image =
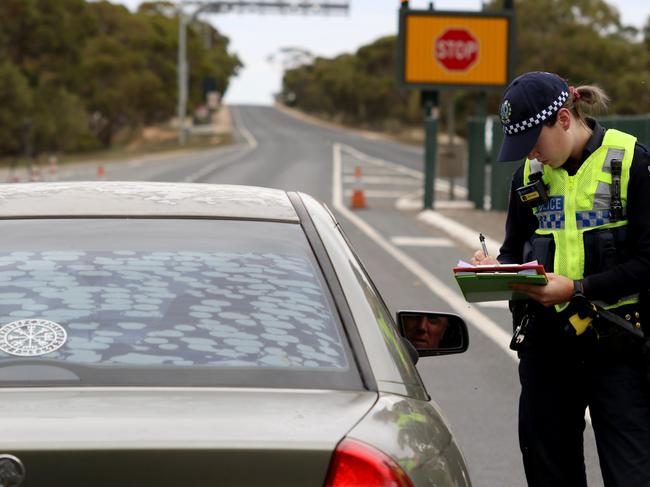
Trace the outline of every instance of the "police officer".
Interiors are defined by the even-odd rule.
[[[527,480],[530,486],[586,486],[583,446],[584,412],[589,407],[603,479],[606,486],[650,486],[650,396],[642,341],[605,322],[596,322],[583,333],[579,333],[566,320],[576,296],[583,296],[639,326],[647,319],[639,314],[639,293],[650,288],[650,157],[648,149],[629,134],[601,127],[589,114],[605,108],[609,99],[598,86],[569,86],[560,76],[545,72],[530,72],[517,77],[507,88],[499,108],[505,137],[497,160],[509,162],[527,158],[513,176],[506,226],[506,235],[497,260],[501,263],[521,263],[536,259],[547,269],[547,286],[516,285],[530,300],[511,302],[520,364],[519,438]],[[496,264],[496,260],[477,250],[472,261],[476,264]]]

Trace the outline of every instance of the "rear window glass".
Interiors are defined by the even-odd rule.
[[[212,385],[330,387],[357,387],[359,380],[330,295],[301,227],[293,223],[222,220],[37,220],[0,222],[3,235],[9,235],[0,245],[0,385],[71,382],[87,385]]]

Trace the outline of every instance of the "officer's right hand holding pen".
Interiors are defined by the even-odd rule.
[[[546,286],[541,286],[521,284],[512,285],[513,290],[526,294],[532,299],[547,307],[557,304],[568,302],[571,298],[573,294],[573,281],[563,276],[552,273],[547,273],[548,283]],[[498,265],[500,264],[496,258],[488,255],[488,251],[485,242],[485,237],[480,233],[479,238],[482,249],[475,252],[471,260],[472,265]]]
[[[485,237],[481,234],[479,234],[479,238],[482,248],[481,250],[477,250],[472,257],[471,262],[474,265],[500,265],[496,258],[488,255],[487,248],[485,244]]]

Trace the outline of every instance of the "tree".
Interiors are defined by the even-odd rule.
[[[34,152],[56,150],[77,150],[94,146],[99,139],[105,146],[110,146],[117,131],[167,120],[175,114],[177,90],[177,68],[178,22],[175,5],[170,2],[147,2],[134,14],[123,6],[103,1],[90,3],[83,0],[0,0],[0,57],[4,84],[0,88],[0,97],[7,102],[0,105],[0,117],[3,122],[3,132],[0,136],[0,154],[12,154],[29,144]],[[228,40],[207,24],[201,24],[202,33],[190,28],[188,54],[191,64],[191,102],[197,104],[203,102],[202,81],[205,76],[213,77],[217,88],[223,96],[231,78],[242,65],[237,57],[227,52]]]
[[[515,0],[517,24],[516,74],[536,70],[556,72],[568,79],[571,84],[597,84],[604,88],[613,99],[611,111],[615,113],[646,113],[650,111],[650,105],[644,97],[635,101],[635,95],[647,90],[648,76],[645,68],[648,64],[648,48],[634,36],[635,29],[622,25],[618,11],[603,0]],[[501,2],[494,0],[489,8],[501,9]],[[492,109],[496,109],[497,97],[494,96]]]
[[[354,54],[341,55],[333,59],[316,58],[314,62],[286,71],[283,81],[283,89],[280,98],[305,110],[343,119],[352,123],[364,123],[372,125],[379,125],[391,120],[411,121],[419,116],[419,109],[412,104],[413,95],[407,91],[398,87],[395,80],[395,69],[396,37],[388,36],[362,47]]]
[[[0,128],[0,153],[11,155],[17,155],[25,151],[26,139],[31,121],[31,112],[33,104],[33,96],[25,77],[16,66],[6,61],[0,61],[0,108]]]
[[[71,152],[92,149],[100,145],[90,129],[89,118],[86,108],[80,97],[55,84],[41,85],[34,94],[33,115],[33,151],[35,156],[41,153]]]
[[[650,112],[650,19],[644,29],[644,39],[640,41],[635,28],[622,25],[618,11],[603,0],[515,0],[516,20],[516,74],[535,70],[554,71],[567,78],[572,85],[597,84],[603,87],[614,100],[610,112],[630,114]],[[357,123],[376,125],[394,120],[400,123],[420,124],[422,119],[417,90],[403,90],[395,82],[396,56],[396,37],[389,36],[362,47],[356,53],[341,55],[331,59],[317,58],[311,63],[285,71],[280,99],[304,110]],[[474,113],[477,100],[476,92],[457,90],[454,95],[457,119],[466,119],[469,114]],[[496,112],[501,92],[491,92],[489,99],[491,113]],[[493,0],[486,6],[489,11],[501,11],[504,0]]]
[[[96,132],[104,145],[110,145],[116,132],[123,128],[164,121],[173,114],[176,106],[177,84],[176,58],[177,54],[178,20],[169,16],[169,4],[165,2],[150,2],[133,15],[124,7],[102,2],[90,5],[96,18],[99,33],[88,42],[84,50],[84,62],[82,67],[86,84],[82,92],[95,121]],[[207,29],[208,37],[201,35],[192,28],[188,29],[188,59],[190,66],[190,106],[203,102],[202,83],[204,76],[213,76],[221,96],[226,91],[229,79],[241,65],[237,57],[227,53],[228,40],[207,24],[199,24],[200,28]],[[207,37],[209,46],[203,43]]]

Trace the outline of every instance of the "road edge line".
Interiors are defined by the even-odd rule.
[[[248,129],[247,129],[242,120],[239,111],[241,109],[232,110],[233,107],[231,105],[231,115],[233,119],[236,119],[235,124],[242,135],[245,138],[251,149],[257,148],[259,144],[256,139]]]

